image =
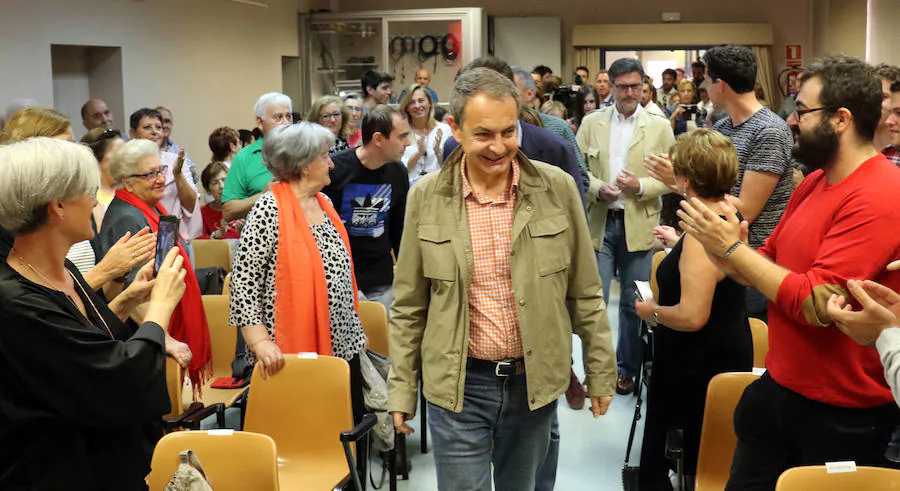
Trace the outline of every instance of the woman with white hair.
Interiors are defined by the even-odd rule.
[[[134,139],[123,144],[113,155],[109,164],[109,172],[117,192],[106,213],[103,227],[97,241],[101,253],[109,249],[121,234],[138,231],[149,226],[154,233],[158,230],[160,217],[169,213],[160,203],[165,191],[166,166],[160,160],[158,144],[150,140]],[[185,280],[186,290],[173,315],[168,330],[167,343],[176,347],[174,358],[187,369],[194,387],[201,387],[202,383],[209,374],[211,354],[208,326],[198,283],[186,252],[184,240],[179,236],[177,243],[178,252],[188,266]],[[126,285],[136,277],[138,270],[133,270],[126,281]]]
[[[283,353],[315,352],[348,360],[351,370],[351,393],[355,419],[361,419],[363,410],[362,387],[359,354],[366,341],[357,312],[357,290],[350,252],[349,237],[339,216],[329,200],[320,190],[330,183],[329,170],[334,167],[327,152],[334,141],[334,133],[317,124],[303,122],[286,127],[276,128],[267,134],[263,148],[264,160],[268,168],[279,182],[261,196],[250,212],[243,229],[232,275],[230,325],[241,328],[248,348],[247,357],[266,378],[283,369]]]
[[[142,267],[130,286],[107,305],[65,257],[71,245],[92,238],[91,216],[100,177],[97,164],[90,150],[80,145],[43,136],[0,147],[0,224],[16,236],[8,259],[0,263],[0,349],[0,369],[7,376],[0,389],[0,436],[6,444],[0,446],[0,489],[66,489],[133,490],[145,488],[143,478],[149,470],[152,447],[161,434],[161,416],[170,410],[165,380],[165,330],[184,289],[182,260],[172,249],[154,280],[151,261]],[[134,313],[136,306],[146,302],[142,324],[133,331],[122,322]]]

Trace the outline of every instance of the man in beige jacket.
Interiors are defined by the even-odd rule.
[[[654,241],[653,228],[659,224],[660,196],[670,191],[666,186],[648,175],[642,163],[647,154],[667,153],[675,141],[671,126],[665,118],[649,113],[640,106],[640,100],[644,73],[639,60],[625,58],[616,61],[608,68],[616,103],[588,115],[584,119],[577,135],[577,140],[581,150],[586,154],[590,183],[586,198],[593,242],[603,286],[605,301],[609,302],[609,290],[612,277],[617,271],[621,289],[619,308],[619,328],[616,354],[618,362],[617,392],[623,395],[631,393],[641,360],[639,333],[640,321],[635,312],[635,280],[649,281]]]
[[[439,171],[428,175],[411,188],[394,285],[395,298],[391,314],[391,361],[388,408],[398,431],[408,434],[413,431],[405,422],[415,413],[419,377],[429,406],[429,424],[433,435],[438,489],[492,489],[503,491],[534,489],[537,472],[548,453],[551,421],[559,398],[568,386],[573,329],[582,339],[592,413],[597,417],[606,413],[614,391],[615,363],[600,283],[583,208],[575,182],[565,172],[544,163],[529,161],[517,148],[518,91],[511,81],[491,69],[474,68],[465,71],[455,84],[451,98],[452,130],[459,145]]]

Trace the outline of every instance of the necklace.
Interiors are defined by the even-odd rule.
[[[77,310],[77,305],[72,297],[48,278],[39,270],[26,261],[22,255],[14,247],[12,248],[21,263],[28,267],[31,271],[39,276],[53,288],[63,293],[69,301]],[[96,315],[111,338],[115,339],[107,323],[94,304],[92,300],[83,287],[77,280],[72,272],[67,269],[67,271],[72,279],[74,284],[79,286],[83,295],[88,301]],[[90,322],[86,315],[86,319]]]

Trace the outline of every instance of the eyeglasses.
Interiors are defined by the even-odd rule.
[[[641,91],[643,83],[637,84],[614,84],[615,89],[623,92],[630,91]]]
[[[337,120],[341,119],[342,113],[340,112],[334,112],[336,113],[324,114],[319,116],[319,120],[322,121],[333,120]]]
[[[164,177],[168,169],[168,165],[163,165],[155,170],[146,173],[140,174],[134,174],[127,177],[132,178],[142,178],[150,182],[157,180],[160,175]]]
[[[826,107],[818,107],[820,108],[805,109],[795,108],[793,112],[797,118],[798,122],[802,117],[802,116],[807,114],[824,110],[828,110],[832,108]]]
[[[349,106],[345,106],[348,111],[352,113],[362,113],[363,111],[362,107],[360,106],[351,106],[347,105]]]

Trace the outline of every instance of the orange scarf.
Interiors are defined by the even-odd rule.
[[[211,348],[208,324],[202,301],[202,295],[192,266],[188,256],[180,242],[176,241],[179,253],[182,257],[186,275],[185,280],[186,288],[181,300],[175,309],[169,322],[168,333],[175,339],[188,345],[192,354],[192,360],[188,368],[188,374],[197,396],[201,396],[200,389],[212,373]],[[154,212],[146,202],[127,190],[121,189],[116,191],[115,197],[142,211],[153,233],[158,230],[161,215],[167,214],[166,209],[157,202]]]
[[[321,355],[332,356],[332,350],[328,295],[324,264],[318,246],[295,193],[287,182],[280,182],[271,187],[278,207],[278,244],[275,269],[275,322],[274,333],[276,345],[285,353],[316,352]],[[341,236],[348,254],[351,254],[348,234],[338,214],[331,203],[322,193],[317,193],[317,201]],[[351,274],[354,297],[354,307],[358,313],[357,286],[351,257]]]

